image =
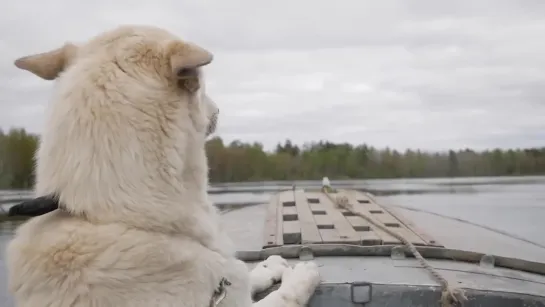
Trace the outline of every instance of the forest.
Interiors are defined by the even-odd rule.
[[[324,176],[334,179],[408,178],[415,177],[461,177],[482,176],[545,175],[545,147],[503,150],[498,148],[484,151],[475,151],[470,149],[452,150],[441,152],[429,152],[416,149],[401,152],[388,148],[376,148],[369,144],[354,145],[333,143],[328,141],[311,142],[300,146],[293,144],[289,140],[277,145],[274,151],[265,151],[260,143],[245,143],[237,140],[227,144],[219,137],[213,137],[206,144],[210,170],[210,182],[231,182],[285,180],[307,180],[320,179]],[[39,136],[18,128],[14,128],[7,132],[0,130],[0,189],[28,189],[34,185],[34,154],[38,146]]]

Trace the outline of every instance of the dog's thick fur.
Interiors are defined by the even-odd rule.
[[[88,307],[209,306],[211,298],[223,277],[231,283],[219,306],[250,306],[252,293],[270,287],[274,280],[282,279],[282,287],[254,305],[267,306],[301,306],[307,303],[320,279],[315,263],[299,263],[292,270],[282,257],[271,256],[249,273],[245,264],[235,258],[232,245],[221,229],[217,212],[207,197],[208,173],[205,145],[211,102],[204,92],[201,68],[212,61],[212,54],[200,47],[183,41],[166,31],[148,26],[124,26],[101,34],[80,45],[68,43],[59,49],[18,59],[15,65],[44,79],[57,81],[37,156],[36,195],[56,195],[63,208],[32,219],[19,228],[7,251],[10,289],[19,307]]]

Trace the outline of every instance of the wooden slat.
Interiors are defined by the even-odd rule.
[[[318,229],[327,227],[328,228],[334,228],[334,224],[329,215],[314,215],[314,219]]]
[[[295,195],[295,201],[297,209],[300,224],[301,228],[301,240],[303,244],[310,243],[322,243],[322,238],[319,231],[308,203],[306,195],[304,190],[298,189],[294,191]]]
[[[301,244],[301,230],[300,226],[299,221],[284,221],[283,224],[283,240],[284,244]]]
[[[283,191],[278,194],[279,198],[279,202],[278,204],[281,208],[288,207],[295,207],[295,200],[293,195],[293,191],[289,190],[285,191]]]
[[[394,245],[401,244],[401,241],[384,231],[374,226],[371,226],[373,230],[382,240],[382,244],[387,245]]]
[[[405,238],[412,243],[416,245],[427,245],[428,243],[422,239],[420,235],[412,230],[413,229],[408,228],[404,222],[400,220],[398,216],[393,215],[386,207],[378,204],[374,198],[369,195],[366,195],[370,201],[378,206],[385,213],[381,214],[375,214],[381,222],[390,229],[401,235]],[[394,225],[398,225],[398,227],[391,227]],[[363,193],[355,192],[361,194]]]
[[[346,216],[348,221],[357,232],[359,234],[361,241],[361,245],[367,246],[378,245],[382,245],[382,239],[378,235],[373,229],[370,223],[360,217],[356,216]]]
[[[361,204],[357,202],[358,197],[351,191],[342,191],[341,193],[348,198],[350,204],[352,204],[354,209],[358,212],[369,218],[376,220],[375,216],[370,213],[370,210],[380,210],[382,209],[373,203],[369,203]],[[397,239],[391,235],[374,226],[375,225],[370,225],[372,230],[381,240],[383,244],[400,244],[401,242]]]
[[[299,189],[294,191],[290,190],[279,193],[273,196],[267,207],[263,248],[288,244],[306,244],[333,243],[366,245],[401,244],[400,240],[370,223],[365,219],[339,208],[324,194],[320,192],[309,192]],[[340,190],[336,196],[344,195],[358,212],[406,238],[415,245],[421,245],[442,246],[424,233],[408,220],[403,218],[397,211],[389,207],[380,205],[371,194],[348,190]]]
[[[277,236],[277,218],[278,198],[278,194],[271,196],[270,202],[267,205],[266,219],[264,231],[264,248],[269,247],[278,246],[276,238]]]
[[[288,207],[282,206],[283,218],[284,221],[293,221],[293,220],[297,221],[298,219],[298,215],[296,207]]]
[[[405,225],[382,206],[381,206],[372,199],[361,193],[354,191],[349,191],[345,193],[349,198],[350,202],[356,203],[355,208],[360,209],[372,218],[378,221],[392,231],[402,236],[415,245],[426,245],[426,242],[411,230],[404,226]],[[384,231],[375,227],[374,231],[383,239],[383,244],[400,244],[401,241]],[[360,204],[356,201],[359,199],[366,199],[370,201],[370,203]],[[363,210],[364,208],[368,210]]]
[[[323,205],[327,215],[330,219],[333,224],[337,234],[338,238],[335,239],[335,242],[354,244],[361,244],[361,240],[360,236],[348,221],[342,213],[335,206],[324,194],[320,194],[318,198]],[[323,238],[324,243],[327,241]]]
[[[289,208],[286,203],[290,202],[294,202],[293,194],[292,191],[284,191],[278,194],[279,198],[277,205],[277,245],[284,245],[284,217],[283,219],[284,211],[284,207]],[[289,206],[292,207],[294,206]]]
[[[383,206],[384,209],[394,216],[406,227],[422,239],[423,242],[427,245],[441,247],[445,247],[438,242],[434,238],[423,231],[418,227],[412,223],[409,219],[405,218],[399,211],[394,208]],[[376,201],[373,196],[368,193],[365,193],[368,198],[372,200],[376,203]]]
[[[335,229],[319,229],[320,234],[324,243],[334,244],[335,243],[346,243],[340,241],[338,233]]]
[[[309,203],[309,206],[312,211],[325,211],[325,208],[323,203],[321,202],[317,203]],[[320,194],[322,193],[312,192],[305,192],[307,198],[320,199]]]
[[[416,234],[420,236],[424,242],[426,242],[427,245],[439,247],[445,247],[433,237],[430,235],[424,232],[418,227],[408,219],[403,216],[399,211],[400,210],[395,210],[395,214],[406,227],[411,230]],[[393,210],[389,208],[388,208],[388,210]]]
[[[298,219],[298,214],[293,193],[293,191],[286,191],[281,194],[281,197],[279,203],[279,208],[282,213],[281,219],[282,223],[282,228],[283,234],[282,236],[283,244],[301,244],[301,232],[300,223]],[[290,204],[285,204],[286,201]]]

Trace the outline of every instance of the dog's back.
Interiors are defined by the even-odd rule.
[[[95,306],[105,307],[192,306],[207,306],[218,280],[227,276],[235,285],[230,295],[240,292],[243,297],[249,293],[247,281],[243,280],[247,273],[246,266],[242,263],[235,265],[226,265],[228,260],[221,255],[213,252],[192,240],[128,228],[118,224],[96,225],[71,216],[61,211],[55,211],[32,219],[18,229],[16,239],[12,241],[8,247],[8,258],[10,289],[15,295],[18,307],[72,307]]]

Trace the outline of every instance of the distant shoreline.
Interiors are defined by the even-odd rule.
[[[538,176],[545,175],[545,147],[479,150],[465,149],[432,151],[415,149],[399,150],[388,148],[379,148],[366,144],[335,143],[323,140],[297,145],[288,140],[278,143],[273,151],[265,151],[261,143],[236,141],[226,142],[220,137],[216,136],[206,141],[206,153],[208,160],[210,182],[214,185],[219,185],[237,182],[251,183],[283,180],[294,181],[309,181],[304,179],[321,180],[322,176],[327,176],[332,180],[381,180],[398,179],[465,178]],[[0,131],[0,188],[29,188],[34,187],[35,155],[39,142],[39,136],[20,128],[14,128],[6,132]]]

